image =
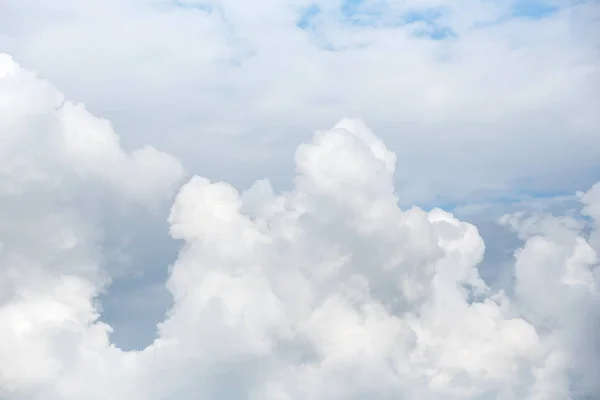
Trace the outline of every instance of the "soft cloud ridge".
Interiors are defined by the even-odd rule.
[[[598,266],[600,207],[600,183],[578,196],[583,204],[583,216],[507,215],[502,221],[517,231],[525,243],[515,252],[514,283],[510,293],[493,290],[480,278],[477,267],[484,256],[485,245],[476,228],[441,209],[399,208],[394,182],[396,156],[361,121],[346,119],[296,149],[294,188],[278,194],[266,179],[241,192],[228,184],[194,176],[177,193],[169,217],[171,236],[183,242],[166,284],[175,301],[159,328],[156,340],[142,351],[123,351],[109,342],[110,326],[98,320],[97,296],[109,285],[113,272],[103,258],[101,246],[102,222],[94,207],[143,207],[150,211],[171,198],[186,175],[177,159],[151,148],[125,152],[110,124],[67,100],[51,85],[19,67],[8,55],[0,55],[0,380],[0,395],[6,399],[236,399],[276,400],[301,399],[589,399],[600,392],[596,374],[600,367],[600,270]]]

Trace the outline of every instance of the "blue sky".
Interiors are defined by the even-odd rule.
[[[389,13],[384,2],[376,2],[372,7],[367,2],[353,0],[355,1],[346,1],[339,7],[338,14],[339,22],[343,25],[350,27],[361,28],[399,28],[417,22],[423,23],[427,25],[427,29],[422,29],[415,33],[416,36],[424,37],[437,40],[452,37],[453,33],[450,28],[439,24],[437,20],[444,15],[444,9],[439,7],[423,11],[410,11],[399,14]],[[319,20],[323,11],[318,4],[313,4],[306,7],[302,12],[297,21],[297,26],[310,32],[318,31]]]
[[[440,18],[451,11],[449,7],[439,6],[411,11],[403,11],[399,13],[390,10],[390,5],[383,1],[349,0],[343,0],[337,11],[341,23],[356,27],[398,27],[417,22],[422,22],[432,26],[434,33],[428,37],[439,39],[452,36],[453,34],[450,28],[436,24]],[[519,0],[512,2],[507,14],[500,18],[523,18],[538,19],[547,17],[561,9],[550,1]],[[306,30],[314,30],[318,22],[319,17],[324,11],[317,2],[304,7],[297,21],[299,27]],[[326,12],[330,12],[329,6]],[[440,33],[442,30],[445,34]]]

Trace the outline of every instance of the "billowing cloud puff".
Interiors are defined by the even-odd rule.
[[[103,224],[108,208],[114,213],[118,208],[140,207],[152,210],[169,198],[183,176],[182,167],[176,159],[150,148],[127,153],[120,147],[118,137],[112,130],[108,122],[92,116],[81,106],[66,101],[52,86],[19,67],[8,55],[0,55],[0,394],[11,398],[37,398],[46,396],[48,386],[61,393],[57,398],[68,396],[75,381],[86,381],[68,374],[89,372],[78,368],[82,362],[89,368],[101,354],[112,352],[107,339],[108,326],[96,322],[98,314],[93,301],[109,281],[113,268],[105,263],[106,256],[101,249]],[[106,363],[108,358],[101,357],[100,362]]]
[[[66,102],[54,88],[18,67],[8,56],[0,56],[0,376],[0,394],[7,399],[181,399],[194,398],[275,400],[308,399],[584,399],[600,391],[594,375],[599,366],[600,288],[596,244],[599,200],[597,186],[581,196],[585,215],[596,224],[588,235],[585,218],[511,215],[503,218],[526,242],[515,254],[515,280],[510,292],[494,292],[479,276],[477,266],[484,256],[485,245],[476,228],[442,210],[400,209],[393,184],[396,156],[360,121],[344,120],[297,149],[294,187],[278,194],[266,179],[241,192],[228,184],[194,176],[177,194],[169,218],[172,236],[183,242],[166,284],[175,301],[159,328],[156,340],[142,351],[124,351],[109,343],[110,326],[99,321],[95,299],[111,278],[98,242],[103,220],[94,217],[94,198],[108,208],[132,203],[150,207],[168,197],[183,175],[179,162],[153,149],[125,152],[108,122],[93,117],[81,106]]]

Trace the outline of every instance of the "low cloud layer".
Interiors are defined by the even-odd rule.
[[[183,185],[176,196],[169,217],[171,235],[183,243],[166,282],[175,302],[159,326],[156,340],[142,351],[123,351],[109,342],[110,325],[99,322],[97,298],[117,273],[102,252],[104,214],[142,208],[150,213],[172,197],[185,175],[177,159],[150,148],[125,152],[109,123],[88,113],[83,106],[67,102],[52,86],[19,67],[8,55],[0,55],[0,360],[0,395],[7,400],[185,399],[190,398],[272,400],[321,399],[460,399],[547,400],[588,399],[600,392],[596,374],[600,367],[600,272],[597,255],[600,250],[600,183],[578,197],[583,205],[582,216],[564,216],[511,214],[502,219],[523,239],[523,247],[515,251],[514,280],[510,292],[494,291],[480,278],[477,267],[484,257],[485,245],[475,226],[460,221],[444,210],[400,209],[393,180],[397,158],[360,120],[343,120],[330,130],[319,132],[295,152],[296,173],[292,190],[278,194],[266,179],[241,192],[229,184],[195,176]]]

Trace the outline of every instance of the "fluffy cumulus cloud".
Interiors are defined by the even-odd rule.
[[[492,290],[477,272],[486,248],[477,228],[440,209],[400,208],[394,184],[396,157],[360,120],[344,120],[298,147],[295,156],[296,171],[292,189],[279,193],[265,179],[240,192],[229,184],[195,176],[179,189],[169,215],[170,234],[181,242],[181,251],[171,267],[166,285],[175,300],[152,343],[140,351],[125,351],[110,343],[110,326],[99,321],[97,298],[115,275],[102,253],[102,208],[151,210],[170,199],[184,176],[178,160],[151,148],[125,152],[110,124],[65,99],[51,85],[22,69],[6,55],[0,55],[0,397],[9,400],[183,399],[192,398],[275,400],[320,399],[484,399],[579,400],[597,398],[600,363],[600,272],[598,265],[600,209],[599,185],[580,195],[583,216],[564,216],[512,214],[502,220],[523,239],[523,246],[515,252],[514,279],[508,291]]]

